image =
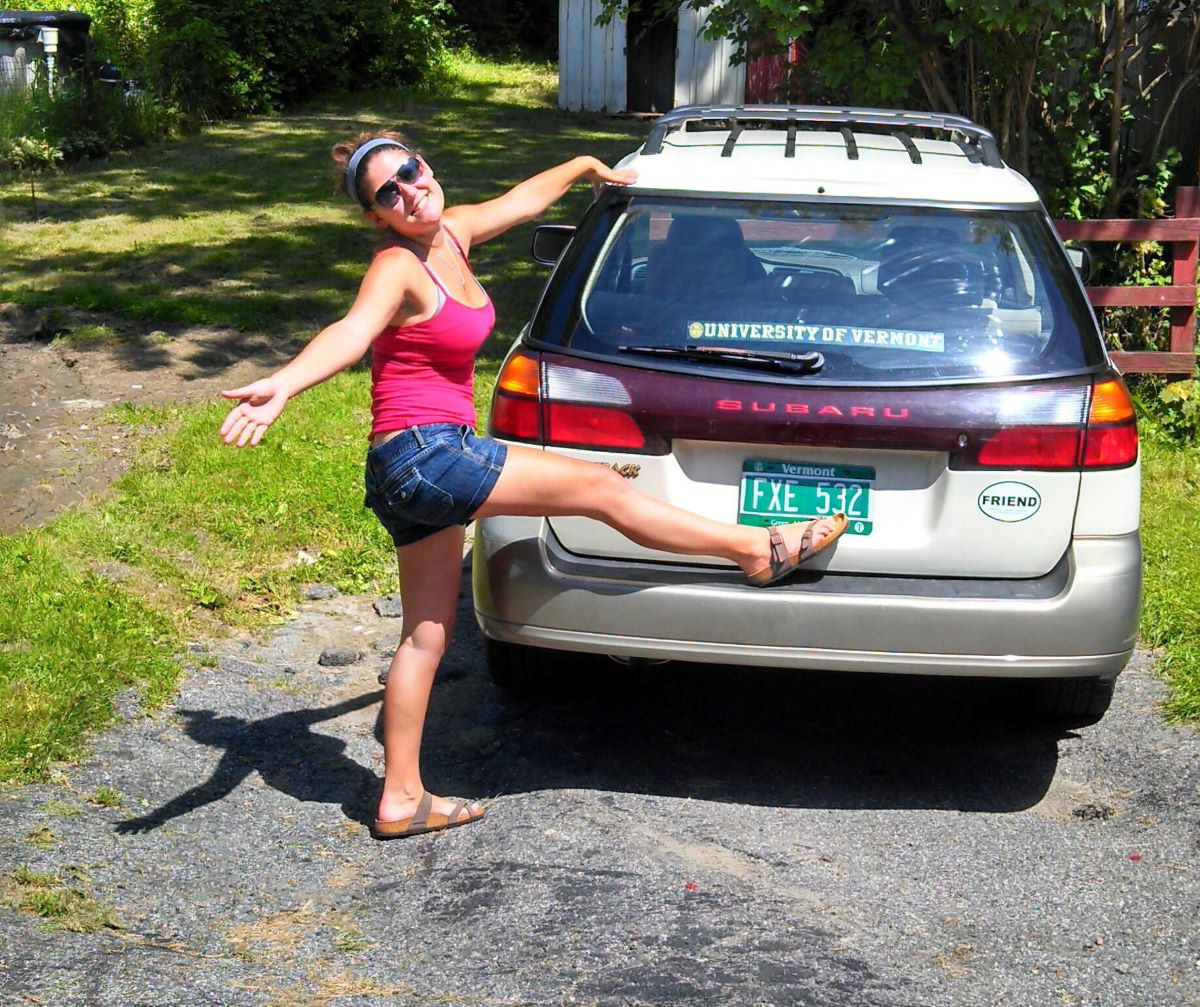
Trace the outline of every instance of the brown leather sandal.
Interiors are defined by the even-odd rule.
[[[848,526],[848,520],[843,512],[830,517],[834,524],[833,530],[816,545],[812,544],[813,532],[817,519],[810,520],[802,537],[799,552],[790,555],[781,533],[775,525],[768,528],[771,548],[771,560],[767,566],[747,576],[750,583],[757,587],[767,587],[789,576],[800,564],[829,547],[843,534]]]
[[[449,815],[431,813],[433,796],[425,790],[413,815],[408,818],[386,822],[376,819],[371,829],[372,836],[378,840],[401,838],[439,831],[481,820],[486,814],[486,808],[482,808],[477,812],[471,812],[468,802],[461,802],[455,805]],[[466,817],[459,817],[465,809],[467,813]]]

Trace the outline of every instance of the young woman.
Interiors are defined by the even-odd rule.
[[[322,330],[295,358],[271,376],[221,394],[237,401],[220,428],[226,444],[256,446],[291,397],[355,363],[371,347],[373,423],[366,463],[366,499],[394,541],[398,558],[403,619],[402,641],[391,663],[384,698],[385,779],[373,832],[376,838],[395,838],[466,824],[484,816],[484,807],[436,798],[424,789],[419,764],[421,737],[434,675],[451,638],[458,597],[465,524],[490,515],[584,515],[607,523],[642,545],[682,554],[723,556],[737,563],[754,585],[765,586],[783,578],[805,559],[832,544],[847,526],[844,516],[768,529],[715,522],[641,494],[610,468],[474,436],[473,357],[494,325],[494,306],[473,275],[467,258],[472,247],[538,216],[578,181],[628,185],[635,173],[611,169],[593,157],[578,157],[531,177],[492,201],[448,207],[430,165],[396,133],[375,133],[334,145],[332,152],[348,196],[360,206],[367,220],[386,232],[347,315]]]

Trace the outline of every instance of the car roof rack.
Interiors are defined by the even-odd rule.
[[[720,156],[729,157],[749,123],[778,122],[787,127],[785,157],[795,157],[796,130],[828,127],[839,132],[844,140],[848,159],[857,160],[860,155],[853,134],[854,127],[871,127],[866,132],[881,132],[895,137],[903,146],[913,164],[922,164],[922,157],[907,130],[947,132],[971,162],[998,168],[1005,167],[994,135],[984,127],[959,115],[866,108],[843,108],[827,106],[745,105],[688,105],[669,110],[655,121],[642,151],[643,156],[660,154],[668,134],[695,122],[726,126],[730,131]]]

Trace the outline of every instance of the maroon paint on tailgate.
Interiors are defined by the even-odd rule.
[[[1007,427],[1038,423],[1080,428],[1086,420],[1091,377],[1018,385],[965,387],[843,388],[815,385],[769,383],[717,378],[625,365],[611,366],[564,355],[544,354],[546,368],[561,367],[611,376],[619,380],[632,402],[622,407],[653,440],[678,438],[732,442],[826,445],[957,452],[980,438]]]

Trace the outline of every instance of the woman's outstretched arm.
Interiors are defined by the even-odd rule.
[[[514,226],[536,218],[561,197],[577,182],[586,179],[599,183],[628,184],[636,180],[636,171],[610,168],[595,157],[580,156],[524,180],[501,196],[483,203],[454,206],[445,212],[458,240],[474,244],[495,237]]]
[[[363,280],[354,304],[344,317],[323,329],[289,362],[270,376],[241,387],[222,391],[223,396],[240,402],[227,414],[219,433],[226,443],[240,447],[257,445],[268,428],[280,414],[290,398],[323,381],[359,360],[374,340],[401,308],[407,292],[408,253],[390,249],[377,255]]]

